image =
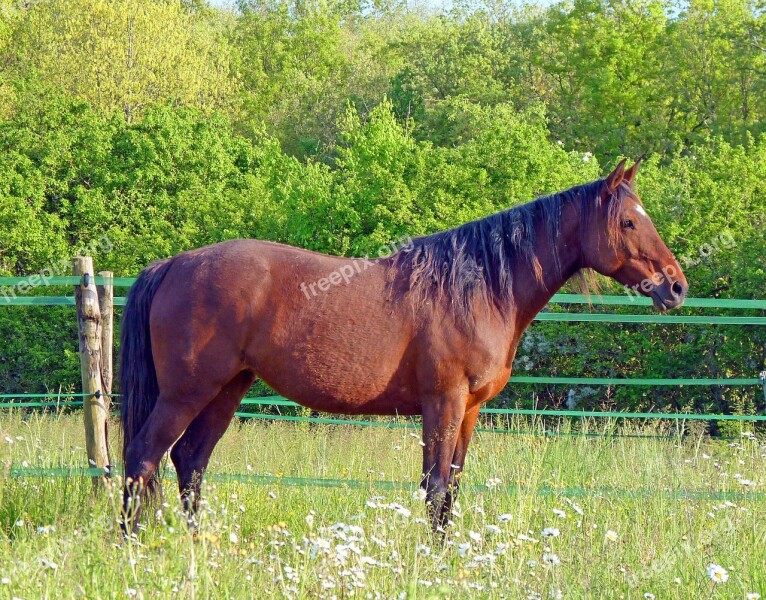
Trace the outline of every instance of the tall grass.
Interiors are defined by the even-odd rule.
[[[230,428],[213,455],[197,532],[188,531],[178,503],[170,466],[166,466],[165,497],[144,519],[145,528],[135,541],[124,541],[115,526],[121,494],[117,487],[94,490],[90,479],[73,477],[27,478],[9,476],[9,468],[85,466],[81,416],[37,416],[3,415],[0,426],[0,598],[266,598],[274,595],[296,598],[462,598],[643,598],[646,593],[661,598],[745,598],[747,593],[766,593],[766,499],[764,495],[766,443],[743,436],[738,442],[717,442],[701,437],[663,439],[512,435],[477,433],[468,457],[464,487],[446,544],[431,538],[422,501],[412,483],[420,473],[420,433],[416,430],[238,422]],[[365,482],[358,487],[316,488],[226,480],[226,474],[355,479]],[[711,562],[727,570],[728,580],[716,585],[706,571]],[[381,488],[374,484],[378,479],[403,483]],[[593,422],[590,428],[609,430],[614,424]]]

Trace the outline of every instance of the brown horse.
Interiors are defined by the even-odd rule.
[[[258,376],[282,395],[315,410],[347,414],[422,415],[424,445],[422,479],[434,530],[445,524],[480,407],[502,390],[509,378],[518,342],[533,318],[568,279],[587,267],[652,297],[658,310],[681,306],[688,287],[679,265],[660,237],[632,187],[638,164],[625,171],[624,161],[607,177],[443,232],[416,239],[390,257],[372,260],[334,257],[265,241],[234,240],[187,252],[153,263],[142,272],[129,294],[122,331],[121,381],[126,485],[124,527],[136,524],[143,489],[152,487],[158,463],[168,448],[178,475],[182,500],[191,514],[196,510],[202,477],[214,447],[227,428],[243,396]]]

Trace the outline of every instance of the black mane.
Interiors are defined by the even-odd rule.
[[[393,271],[406,279],[401,282],[408,293],[415,309],[427,301],[440,299],[446,296],[450,299],[459,318],[469,322],[473,302],[476,295],[500,309],[507,307],[512,299],[513,269],[517,263],[525,263],[530,267],[538,280],[542,281],[542,269],[536,255],[536,225],[543,221],[547,237],[556,245],[560,235],[562,208],[569,203],[579,203],[581,224],[588,223],[605,183],[601,180],[575,187],[462,225],[454,229],[414,239],[392,257]],[[626,196],[634,197],[627,185],[622,185],[609,211],[609,239],[614,241],[619,231],[619,208]],[[554,268],[560,269],[557,255]]]

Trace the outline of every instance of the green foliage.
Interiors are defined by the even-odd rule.
[[[133,275],[152,260],[225,239],[256,236],[335,254],[375,255],[400,238],[444,229],[599,176],[621,157],[649,154],[638,177],[639,191],[662,236],[684,263],[693,296],[762,298],[766,283],[766,88],[766,17],[761,3],[742,0],[696,0],[676,6],[668,0],[576,0],[519,8],[509,3],[464,4],[440,14],[387,1],[371,5],[349,0],[240,0],[235,11],[218,10],[202,1],[43,0],[0,10],[0,275],[29,274],[66,262],[78,247],[93,247],[98,268]],[[541,375],[750,377],[766,367],[766,333],[761,328],[537,323],[519,352],[516,371]],[[77,380],[71,317],[66,310],[0,308],[0,390],[39,391],[71,386]],[[757,389],[572,389],[516,386],[508,389],[504,402],[605,407],[752,411],[761,400]]]

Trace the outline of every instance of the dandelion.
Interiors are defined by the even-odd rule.
[[[608,541],[613,542],[617,541],[618,537],[618,535],[615,531],[611,530],[607,530],[605,537]]]
[[[557,537],[560,535],[560,531],[558,528],[552,527],[548,527],[544,529],[543,528],[542,535],[544,537]]]
[[[711,563],[707,568],[707,575],[715,584],[727,582],[729,576],[728,572],[722,567],[713,563]]]

